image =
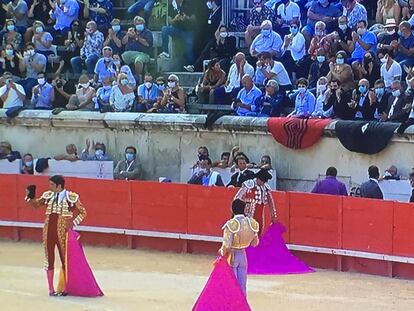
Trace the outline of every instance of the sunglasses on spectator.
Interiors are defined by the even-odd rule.
[[[169,82],[176,82],[176,80],[170,79],[166,80]]]

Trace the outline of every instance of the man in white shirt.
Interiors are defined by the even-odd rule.
[[[274,61],[271,54],[267,52],[265,52],[260,55],[263,60],[263,65],[261,69],[261,73],[264,76],[265,80],[276,80],[279,86],[279,91],[282,93],[292,89],[292,84],[287,71],[282,63],[277,61]]]
[[[400,64],[393,60],[393,53],[394,52],[383,49],[378,52],[378,57],[380,60],[382,64],[380,70],[381,74],[381,78],[384,80],[385,86],[386,88],[390,88],[393,81],[397,80],[400,81],[401,79],[402,74],[402,70]]]
[[[288,71],[292,73],[292,77],[295,81],[297,76],[301,77],[308,75],[308,71],[306,72],[298,66],[298,62],[302,60],[306,53],[306,42],[304,37],[300,30],[299,22],[293,20],[290,25],[289,30],[290,34],[284,36],[284,43],[281,49],[282,57],[282,61],[285,67]]]
[[[2,79],[2,84],[5,83],[0,89],[0,98],[3,104],[3,108],[7,109],[15,107],[23,107],[24,103],[22,102],[26,99],[26,94],[23,87],[19,84],[16,84],[13,80],[12,74],[9,72],[4,72]]]
[[[293,21],[299,25],[300,25],[300,9],[299,5],[294,2],[290,0],[284,0],[281,4],[277,3],[274,4],[273,9],[276,13],[277,17],[275,30],[281,35],[289,34],[289,27]]]

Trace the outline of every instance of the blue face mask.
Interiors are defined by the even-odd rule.
[[[119,32],[121,28],[120,25],[114,25],[113,27],[112,25],[112,30],[115,32]]]
[[[290,27],[290,30],[291,34],[296,35],[298,33],[298,29],[295,25],[294,27]]]
[[[135,26],[136,30],[140,32],[144,30],[144,25],[142,24],[137,25]]]
[[[271,32],[271,29],[262,29],[261,32],[262,35],[265,36],[270,36]]]
[[[128,83],[129,82],[128,79],[122,79],[121,81],[121,85],[126,86]]]
[[[336,64],[340,65],[344,64],[344,59],[342,58],[337,58],[336,60]]]
[[[33,167],[33,161],[27,161],[25,164],[25,166],[29,167]]]
[[[103,88],[105,90],[111,90],[112,86],[110,85],[104,85]]]
[[[306,87],[299,87],[298,89],[299,93],[304,94],[306,91]]]
[[[383,96],[385,91],[384,88],[375,88],[375,93],[377,97],[379,97]]]
[[[14,31],[15,30],[15,26],[13,25],[7,25],[7,30],[10,31]]]
[[[99,149],[95,151],[95,156],[99,159],[103,158],[104,152],[103,150]]]
[[[396,91],[392,91],[392,95],[395,97],[397,97],[401,95],[401,94],[400,90],[394,90]]]
[[[125,156],[126,160],[129,162],[133,161],[135,158],[135,154],[131,153],[126,153]]]
[[[363,94],[366,92],[367,88],[365,85],[360,85],[359,88],[359,92]]]
[[[322,55],[318,56],[317,55],[317,60],[319,63],[323,63],[325,61],[326,57]]]

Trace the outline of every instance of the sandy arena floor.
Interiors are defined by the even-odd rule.
[[[126,311],[130,310],[151,311],[163,310],[180,311],[190,310],[204,285],[210,272],[213,257],[183,254],[164,253],[148,251],[86,247],[86,253],[99,283],[105,294],[103,298],[89,299],[72,297],[48,298],[47,293],[45,275],[41,268],[43,261],[41,244],[3,242],[0,245],[0,311],[46,311],[50,310],[69,311]],[[414,281],[409,281],[354,274],[319,271],[313,274],[284,276],[250,277],[248,284],[249,303],[254,311],[269,311],[273,310],[294,311],[392,311],[414,311]]]

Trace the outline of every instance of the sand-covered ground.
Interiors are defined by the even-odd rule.
[[[43,257],[41,244],[31,243],[17,243],[0,241],[0,311],[7,311],[122,311],[136,310],[143,311],[185,311],[191,309],[206,281],[214,258],[210,256],[166,253],[151,251],[85,247],[86,254],[98,281],[105,294],[105,297],[91,299],[71,297],[48,298],[45,275],[42,269]],[[366,311],[414,311],[414,281],[400,280],[380,277],[319,270],[315,273],[302,275],[248,277],[248,300],[253,311]]]

